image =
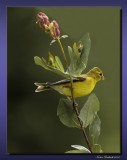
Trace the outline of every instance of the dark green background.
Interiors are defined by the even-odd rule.
[[[36,14],[40,11],[45,12],[51,20],[55,19],[59,24],[62,34],[68,34],[70,38],[62,40],[62,41],[66,51],[67,45],[72,45],[74,41],[78,41],[86,32],[89,32],[92,44],[87,68],[86,72],[93,67],[96,66],[100,67],[103,71],[105,76],[105,81],[99,82],[94,91],[98,97],[100,102],[100,106],[99,116],[101,120],[101,134],[98,142],[102,147],[104,153],[120,153],[120,75],[120,7],[59,7],[19,8],[9,7],[7,10],[7,19],[8,67],[8,91],[7,124],[7,153],[34,153],[46,153],[44,154],[53,153],[63,153],[66,151],[71,149],[71,144],[84,145],[84,140],[81,130],[65,127],[59,120],[56,114],[58,103],[61,95],[54,91],[49,91],[41,93],[34,93],[35,87],[33,82],[39,81],[37,82],[55,81],[60,80],[62,77],[56,75],[49,71],[47,71],[40,67],[34,64],[33,56],[38,56],[47,58],[49,49],[55,54],[60,55],[61,53],[56,43],[50,49],[49,44],[51,40],[49,36],[42,32],[36,24]],[[87,97],[83,97],[78,100],[82,104],[87,98]]]

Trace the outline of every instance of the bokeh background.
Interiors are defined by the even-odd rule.
[[[77,41],[87,32],[89,32],[92,44],[89,57],[88,65],[85,71],[86,72],[93,67],[96,66],[100,67],[103,71],[105,76],[105,81],[98,83],[94,91],[94,92],[98,97],[101,105],[99,113],[98,113],[101,120],[101,134],[98,142],[102,147],[103,153],[120,153],[120,113],[121,109],[120,98],[120,44],[120,7],[37,7],[33,8],[29,7],[7,7],[7,39],[8,61],[8,95],[7,118],[7,153],[18,154],[62,154],[66,151],[71,149],[72,144],[84,145],[84,139],[80,130],[73,128],[68,128],[62,124],[56,114],[59,100],[62,95],[54,91],[49,91],[41,93],[34,93],[35,87],[33,82],[48,82],[46,81],[54,82],[63,78],[49,71],[45,70],[39,66],[35,65],[33,58],[35,55],[42,57],[48,58],[48,54],[49,49],[53,53],[60,56],[60,51],[56,43],[52,47],[48,47],[51,40],[49,36],[42,32],[40,28],[36,24],[36,14],[40,11],[45,12],[51,20],[55,19],[59,24],[62,34],[67,34],[70,38],[61,40],[67,51],[67,45],[72,46],[73,42]],[[81,104],[88,98],[86,97],[78,98],[78,102]]]

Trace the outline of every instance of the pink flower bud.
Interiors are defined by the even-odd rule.
[[[52,38],[54,39],[60,36],[60,32],[58,23],[54,20],[50,23],[50,33]]]
[[[49,26],[50,23],[48,17],[47,16],[43,16],[43,21],[45,25]]]
[[[46,15],[45,13],[41,12],[40,11],[37,15],[37,17],[41,22],[41,20],[44,21],[44,19],[50,20],[49,19]]]
[[[52,38],[54,39],[60,36],[60,32],[58,23],[54,20],[50,23],[48,16],[44,13],[43,12],[39,12],[37,15],[37,22],[36,22],[39,26],[41,28],[47,33],[49,33]]]
[[[49,18],[47,17],[45,13],[41,12],[40,11],[37,15],[37,22],[35,23],[39,24],[39,26],[44,29],[45,29],[45,26],[49,26],[50,22],[49,23]]]
[[[52,21],[55,28],[59,28],[59,27],[58,23],[54,20]]]
[[[56,30],[56,34],[58,38],[60,35],[60,31],[57,27]]]

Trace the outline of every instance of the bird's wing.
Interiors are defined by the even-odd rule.
[[[70,79],[63,79],[65,80],[61,80],[50,84],[51,86],[54,85],[60,85],[68,83],[70,83]],[[81,82],[86,80],[86,78],[84,77],[75,77],[77,78],[73,78],[73,82]]]

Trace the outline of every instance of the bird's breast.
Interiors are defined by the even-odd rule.
[[[73,87],[74,87],[74,94],[73,92],[74,96],[75,97],[79,97],[87,95],[92,92],[93,88],[94,89],[96,82],[95,84],[95,80],[89,77],[87,77],[85,81],[81,82],[79,82],[75,83]]]

